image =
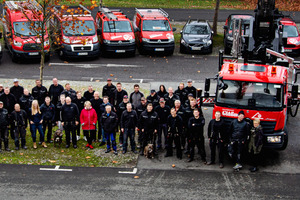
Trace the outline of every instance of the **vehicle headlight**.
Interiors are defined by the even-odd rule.
[[[296,44],[297,46],[300,45],[300,41],[299,40]]]
[[[268,136],[267,139],[268,143],[281,143],[281,136]]]
[[[22,46],[22,42],[17,42],[19,41],[14,40],[14,45],[18,47],[21,47]]]
[[[186,41],[183,39],[181,39],[181,44],[186,45],[187,45]]]
[[[98,37],[99,36],[95,35],[92,40],[93,44],[94,43],[98,42]]]
[[[208,40],[207,43],[207,45],[211,45],[212,44],[212,40]]]
[[[108,44],[110,44],[110,40],[103,40],[103,43]]]
[[[70,39],[67,37],[63,36],[63,42],[66,43],[70,43]]]
[[[174,38],[170,38],[169,41],[170,42],[174,42]]]
[[[146,38],[142,38],[142,41],[145,42],[150,42],[150,39]]]
[[[45,41],[44,42],[44,46],[48,46],[49,44],[49,40]]]
[[[135,41],[135,39],[130,39],[129,41],[130,43],[134,43]]]
[[[229,41],[233,41],[233,37],[231,36],[227,36],[227,38]]]

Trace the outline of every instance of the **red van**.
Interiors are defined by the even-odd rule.
[[[296,24],[292,19],[288,18],[284,18],[280,21],[283,26],[284,24],[283,33],[284,31],[287,35],[287,43],[284,47],[284,52],[290,55],[300,55],[300,36],[299,31]]]

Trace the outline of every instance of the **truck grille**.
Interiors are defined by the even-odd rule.
[[[169,40],[167,39],[159,39],[161,40],[157,39],[150,39],[150,43],[151,42],[159,43],[159,41],[162,42],[169,42]]]
[[[112,41],[109,43],[114,44],[128,44],[131,42],[127,40],[120,40],[118,41]]]
[[[28,43],[23,45],[23,50],[26,51],[32,51],[41,50],[41,44],[32,43]]]
[[[74,51],[87,51],[91,50],[91,46],[84,46],[80,47],[74,47]]]

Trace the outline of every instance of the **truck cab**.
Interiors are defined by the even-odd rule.
[[[59,7],[54,7],[54,17],[52,20],[50,29],[52,32],[52,40],[55,42],[59,55],[62,59],[67,58],[93,57],[98,57],[100,53],[100,45],[98,40],[97,29],[96,24],[91,14],[91,11],[85,7],[81,5],[77,6],[69,6],[67,9]]]
[[[169,15],[164,10],[160,9],[135,9],[135,13],[133,21],[134,21],[134,26],[137,30],[136,34],[136,38],[137,44],[140,54],[145,54],[162,53],[166,55],[172,55],[175,47],[173,31],[176,31],[176,27],[172,29],[171,25],[169,21]]]
[[[111,10],[107,8],[101,7],[98,12],[96,18],[96,23],[99,29],[100,35],[100,41],[103,54],[127,54],[133,56],[135,55],[136,47],[134,31],[131,23],[127,16],[120,10]]]
[[[38,36],[38,30],[41,25],[41,23],[43,16],[41,15],[39,19],[34,15],[33,10],[39,8],[25,1],[6,1],[3,10],[3,26],[5,46],[8,49],[12,56],[12,60],[16,62],[25,59],[40,59],[41,57],[40,51],[42,45],[40,40],[41,40]],[[46,54],[46,59],[49,59],[50,53],[50,49],[49,38],[47,30],[47,27],[44,27],[45,34],[44,37],[44,50]],[[30,21],[27,19],[29,17]],[[26,15],[24,14],[26,11]],[[35,28],[32,27],[35,26]]]

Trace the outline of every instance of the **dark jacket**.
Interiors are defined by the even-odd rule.
[[[99,119],[100,119],[101,115],[101,112],[100,107],[103,102],[104,101],[100,98],[96,100],[95,98],[94,98],[90,100],[92,106],[95,110]]]
[[[62,107],[61,116],[62,114],[62,122],[70,122],[79,121],[80,113],[79,115],[78,106],[77,108],[76,104],[72,103],[68,105],[66,104],[65,103]]]
[[[1,109],[0,110],[0,128],[5,127],[7,127],[9,124],[8,113],[7,109],[3,108]]]
[[[85,91],[83,96],[84,96],[85,99],[89,101],[94,98],[94,94],[95,90],[91,91],[93,92],[91,94],[88,90],[86,91]]]
[[[157,112],[158,116],[158,123],[161,124],[166,124],[167,122],[168,117],[170,114],[170,107],[166,105],[165,106],[163,109],[159,104],[156,108],[155,106],[155,112]]]
[[[157,91],[156,95],[157,94],[159,98],[164,98],[164,96],[168,93],[165,91],[163,92],[159,90],[160,91]]]
[[[168,93],[164,96],[165,102],[166,100],[166,105],[167,105],[171,108],[175,107],[174,106],[175,99],[176,100],[180,100],[179,96],[178,96],[175,94],[173,94],[172,98],[171,96],[170,98]]]
[[[195,117],[191,117],[188,122],[189,136],[190,139],[201,138],[205,137],[203,135],[203,129],[205,124],[205,120],[204,118],[200,116],[197,120]]]
[[[223,140],[227,137],[225,135],[226,133],[226,128],[225,123],[223,119],[221,119],[218,121],[217,121],[214,119],[213,119],[209,122],[208,129],[208,133],[207,131],[208,138],[210,138],[216,140]]]
[[[106,107],[108,105],[112,106],[111,107],[112,112],[114,108],[112,104],[108,102],[107,104],[102,103],[100,106],[100,108],[101,114],[105,112],[106,112],[105,106]]]
[[[133,128],[137,127],[137,125],[138,119],[137,114],[135,110],[133,110],[130,112],[129,113],[126,109],[122,114],[121,116],[121,120],[120,127],[123,128]]]
[[[62,116],[61,112],[62,110],[62,106],[63,106],[61,102],[58,102],[57,106],[56,104],[55,117],[55,121],[62,121]]]
[[[31,93],[34,98],[34,99],[38,100],[39,105],[42,105],[43,104],[48,93],[47,92],[47,88],[43,86],[39,87],[37,86],[33,88],[32,89],[32,93]]]
[[[116,91],[116,85],[115,87],[112,83],[111,86],[109,86],[107,84],[103,87],[102,94],[103,98],[104,96],[108,96],[109,98],[109,102],[113,104],[113,93],[115,89]]]
[[[167,120],[168,130],[169,133],[173,133],[173,134],[175,133],[181,135],[183,130],[183,123],[182,118],[178,115],[176,115],[176,117],[171,116],[173,115],[169,115]]]
[[[33,122],[35,124],[39,124],[40,122],[43,118],[43,117],[42,113],[37,112],[34,116],[32,113],[32,111],[33,110],[29,109],[30,115],[29,116],[29,120]]]
[[[20,101],[19,99],[21,109],[25,110],[29,116],[30,113],[29,112],[30,107],[31,109],[32,102],[34,99],[34,97],[30,94],[28,95],[23,95],[20,99]]]
[[[190,87],[186,86],[185,88],[187,91],[189,95],[190,93],[193,94],[193,97],[196,98],[196,88],[193,86]]]
[[[22,96],[24,92],[24,88],[21,86],[16,86],[18,87],[14,86],[10,88],[10,93],[14,95],[18,103],[19,101]]]
[[[103,113],[101,117],[100,122],[104,131],[104,132],[109,133],[115,133],[115,130],[118,124],[118,118],[116,113],[112,111],[111,112],[109,115],[105,112]]]
[[[231,124],[229,129],[230,137],[231,141],[246,141],[246,139],[249,134],[249,127],[246,121],[244,120],[243,119],[240,123],[238,120],[239,119],[234,119]]]
[[[55,87],[53,83],[49,88],[49,95],[51,99],[51,102],[54,103],[52,104],[56,106],[59,101],[60,95],[63,91],[64,90],[63,86],[59,84],[56,86]]]
[[[127,109],[127,104],[130,102],[127,103],[121,102],[116,109],[117,109],[117,114],[119,118],[120,119],[123,112]],[[134,111],[134,107],[132,104],[132,108]]]
[[[20,112],[13,111],[11,114],[11,124],[13,129],[20,126],[24,128],[28,127],[27,126],[27,122],[28,118],[27,117],[27,113],[23,110],[21,108]]]
[[[141,113],[145,111],[147,106],[147,104],[143,105],[141,104],[134,110],[136,110],[138,117],[139,119],[141,114]]]
[[[187,124],[187,122],[185,122],[189,119],[186,118],[186,113],[184,107],[183,108],[182,104],[178,110],[176,110],[177,115],[178,115],[182,118],[183,122],[183,126],[186,126]]]
[[[4,109],[5,107],[8,111],[8,113],[10,113],[14,110],[14,106],[17,102],[13,94],[10,94],[10,92],[7,96],[4,92],[0,97],[0,101],[4,102],[3,103]]]
[[[139,122],[139,128],[145,130],[145,132],[149,131],[153,131],[158,129],[158,116],[156,112],[154,111],[150,112],[146,112],[148,111],[146,110],[141,113],[141,114]]]
[[[76,98],[76,91],[71,88],[69,89],[71,90],[68,90],[64,89],[61,94],[63,94],[67,97],[70,97],[72,101],[73,102]]]
[[[153,108],[154,108],[159,105],[159,98],[157,94],[156,94],[153,96],[149,95],[147,98],[147,103],[152,103],[153,104]]]
[[[136,93],[134,92],[131,93],[130,96],[129,100],[134,106],[135,107],[137,108],[140,104],[141,106],[141,98],[144,97],[144,94],[139,91],[139,92]]]
[[[112,99],[114,107],[117,107],[121,102],[122,104],[123,98],[124,96],[129,94],[127,93],[128,92],[122,89],[120,92],[116,89],[116,90],[113,91]]]
[[[184,104],[187,99],[188,93],[188,92],[184,87],[181,91],[179,88],[178,86],[178,88],[175,92],[176,95],[179,96],[181,103]]]
[[[84,104],[86,100],[83,96],[81,99],[76,98],[73,103],[75,103],[77,106],[80,113],[81,113],[81,112],[84,108]]]
[[[47,104],[45,102],[40,108],[40,110],[42,114],[43,120],[49,120],[53,122],[54,122],[55,118],[55,107],[51,102],[49,106],[45,105]]]

